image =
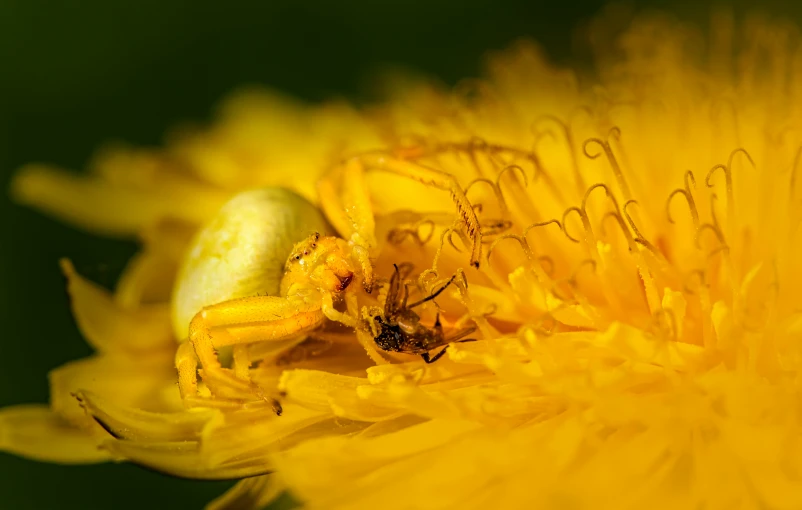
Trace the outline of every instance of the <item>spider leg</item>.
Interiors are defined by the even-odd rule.
[[[371,293],[374,283],[373,267],[370,259],[374,254],[377,244],[375,236],[375,221],[364,173],[364,166],[358,159],[353,159],[333,169],[318,182],[317,188],[321,206],[328,220],[344,239],[348,241],[353,256],[362,268],[364,291]]]
[[[197,395],[197,382],[195,373],[198,362],[202,365],[202,377],[210,391],[218,397],[239,400],[265,400],[275,407],[274,399],[267,398],[259,387],[247,378],[240,377],[233,371],[221,365],[215,350],[224,346],[238,346],[259,341],[279,341],[294,337],[317,328],[327,315],[325,299],[319,299],[317,307],[301,299],[272,296],[259,296],[229,300],[203,308],[190,322],[188,346],[180,346],[176,355],[176,364],[179,374],[179,389],[186,402],[190,403]],[[239,359],[240,376],[244,372],[243,365],[249,364],[249,360]]]
[[[424,165],[407,160],[395,158],[389,155],[372,153],[355,157],[365,170],[379,170],[393,173],[412,179],[425,185],[449,192],[457,210],[457,215],[464,224],[467,235],[471,238],[472,244],[470,264],[478,268],[480,264],[481,252],[482,234],[476,214],[463,189],[453,175]]]

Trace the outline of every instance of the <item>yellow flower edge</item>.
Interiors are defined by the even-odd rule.
[[[755,22],[737,26],[720,17],[707,41],[683,25],[662,17],[638,19],[599,54],[597,78],[586,83],[571,71],[552,67],[535,46],[523,43],[489,60],[487,76],[447,92],[423,83],[408,84],[384,103],[357,113],[341,104],[311,108],[250,94],[234,99],[215,127],[177,136],[164,151],[107,152],[88,177],[76,177],[40,166],[23,169],[11,188],[17,197],[94,231],[116,235],[140,235],[146,242],[112,294],[96,287],[63,261],[77,323],[98,354],[53,371],[51,407],[15,407],[0,411],[0,448],[55,463],[130,460],[180,477],[244,479],[210,508],[260,508],[285,489],[310,508],[802,508],[802,438],[799,414],[802,325],[801,200],[798,173],[802,143],[799,34],[789,26]],[[288,186],[314,202],[314,182],[342,156],[376,150],[453,175],[467,192],[487,235],[480,269],[471,269],[459,233],[447,235],[455,212],[448,194],[400,177],[369,171],[368,184],[381,249],[375,267],[386,279],[392,263],[409,262],[444,279],[463,267],[468,284],[438,298],[448,328],[464,316],[478,325],[477,341],[450,345],[445,358],[429,366],[413,356],[380,354],[367,337],[333,329],[297,345],[258,348],[248,374],[260,386],[285,392],[281,418],[265,407],[236,405],[210,394],[208,407],[186,409],[178,395],[172,363],[176,347],[168,302],[178,265],[194,230],[238,191],[272,185]]]

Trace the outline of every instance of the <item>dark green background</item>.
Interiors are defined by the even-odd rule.
[[[429,73],[449,83],[478,72],[484,51],[501,48],[522,35],[540,40],[558,60],[569,58],[572,27],[596,14],[604,2],[594,0],[537,2],[477,0],[450,2],[431,0],[226,2],[131,0],[3,0],[0,4],[0,188],[6,190],[13,171],[25,162],[43,161],[81,169],[96,146],[108,140],[123,140],[138,144],[158,144],[165,129],[182,120],[205,120],[218,100],[240,84],[266,84],[313,101],[335,95],[359,99],[366,78],[381,64],[397,64]],[[71,320],[56,260],[64,255],[72,259],[82,274],[109,287],[135,248],[134,243],[95,238],[13,204],[1,193],[0,216],[0,406],[48,400],[46,372],[66,361],[90,354]],[[128,465],[66,467],[36,463],[0,453],[0,509],[54,508],[198,508],[228,487],[229,483],[206,483],[171,479]],[[647,5],[670,8],[684,17],[704,22],[709,7],[665,1]],[[778,0],[763,8],[776,15],[800,19],[800,7],[787,8]]]

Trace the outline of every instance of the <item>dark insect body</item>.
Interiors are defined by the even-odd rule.
[[[378,347],[386,351],[420,355],[426,363],[433,363],[443,356],[449,343],[471,341],[475,339],[462,339],[476,330],[475,326],[464,327],[447,336],[443,330],[438,313],[434,325],[430,328],[421,324],[419,315],[412,309],[435,298],[453,283],[454,277],[428,296],[420,300],[408,305],[408,288],[403,282],[412,270],[411,264],[402,264],[401,268],[394,264],[395,271],[390,281],[383,316],[374,317],[378,333],[374,340]],[[440,347],[444,348],[431,357],[429,352]]]

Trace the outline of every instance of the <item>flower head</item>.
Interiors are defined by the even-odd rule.
[[[797,508],[802,506],[802,429],[799,422],[801,307],[799,168],[802,142],[799,35],[789,27],[748,24],[741,39],[726,21],[715,27],[705,54],[693,32],[668,19],[647,17],[633,24],[599,60],[598,77],[586,84],[569,70],[555,68],[530,44],[521,44],[491,60],[486,77],[446,91],[424,84],[410,85],[380,106],[357,113],[342,107],[292,108],[290,124],[283,122],[286,105],[251,97],[236,100],[223,120],[209,131],[178,138],[165,152],[115,152],[102,160],[93,176],[78,179],[40,168],[24,169],[15,183],[18,196],[98,232],[142,234],[146,244],[111,296],[84,280],[65,262],[76,318],[98,355],[54,371],[51,409],[6,409],[0,416],[6,449],[58,462],[124,459],[180,476],[244,479],[212,506],[262,505],[284,489],[312,508],[722,508]],[[236,342],[229,358],[219,349],[224,381],[215,378],[203,356],[197,396],[180,398],[172,363],[187,323],[169,312],[169,291],[187,283],[181,263],[209,256],[203,232],[231,233],[214,214],[238,191],[270,185],[289,187],[321,207],[338,236],[369,252],[379,292],[349,292],[341,311],[348,328],[330,322],[288,340]],[[280,395],[283,414],[246,394],[254,387]],[[415,344],[422,337],[453,340],[437,363],[424,363],[417,354],[436,355],[447,342]],[[391,325],[403,350],[375,341]],[[202,291],[204,270],[187,281]],[[211,286],[227,277],[217,264]],[[43,453],[39,431],[54,444]],[[247,337],[232,324],[225,334]],[[219,299],[249,294],[235,289]],[[244,233],[229,243],[252,242]]]

